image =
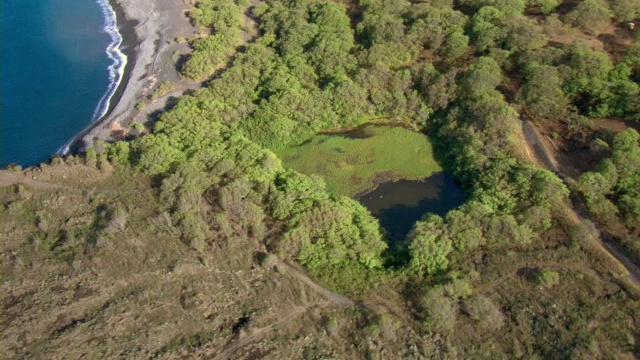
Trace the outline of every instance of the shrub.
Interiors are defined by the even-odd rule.
[[[173,82],[166,80],[165,79],[151,95],[149,99],[153,101],[164,96],[173,90],[176,86]]]
[[[627,21],[629,22],[640,19],[640,1],[634,0],[613,0],[611,3],[611,8],[615,16],[618,21]]]
[[[448,333],[452,331],[455,325],[458,311],[457,306],[451,298],[445,296],[441,289],[433,289],[427,293],[424,299],[424,305],[426,309],[426,318],[424,324],[435,331],[443,333]]]
[[[477,296],[464,301],[463,306],[464,312],[472,319],[478,321],[481,326],[482,327],[488,330],[498,330],[503,326],[505,318],[503,314],[498,307],[489,298],[481,296]]]
[[[612,14],[605,0],[584,0],[577,5],[572,11],[567,14],[565,20],[569,23],[573,25],[596,33],[600,27],[610,21]]]
[[[447,229],[442,218],[435,215],[428,215],[425,220],[418,222],[408,236],[409,248],[411,255],[411,267],[420,273],[433,274],[447,269],[449,262],[448,256],[453,247],[451,239],[449,238]]]
[[[536,278],[536,282],[540,285],[546,288],[550,288],[554,286],[559,284],[559,275],[557,272],[549,270],[542,270],[537,274]]]

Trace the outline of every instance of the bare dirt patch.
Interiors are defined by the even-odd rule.
[[[629,128],[632,128],[640,132],[640,122],[637,122],[629,120],[610,118],[593,118],[594,124],[593,130],[599,130],[606,129],[616,133],[623,131]]]

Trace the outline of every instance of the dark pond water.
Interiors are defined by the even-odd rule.
[[[422,181],[415,181],[403,180],[381,184],[377,189],[356,199],[370,210],[379,220],[383,228],[388,232],[390,242],[394,243],[403,240],[416,222],[427,213],[433,213],[442,215],[464,203],[464,191],[457,185],[449,173],[441,171]]]

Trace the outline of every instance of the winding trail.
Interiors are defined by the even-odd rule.
[[[224,348],[222,352],[215,356],[212,360],[223,360],[232,359],[231,355],[238,350],[253,343],[259,342],[263,339],[270,333],[276,330],[279,325],[283,325],[297,319],[304,313],[313,308],[326,306],[326,303],[314,303],[304,306],[298,306],[281,313],[276,316],[280,319],[279,320],[267,326],[259,328],[253,328],[248,331],[248,335],[244,335],[243,332],[238,333],[232,341]]]
[[[298,270],[294,267],[280,260],[274,266],[281,271],[297,279],[306,285],[312,290],[327,299],[327,301],[311,303],[294,307],[275,315],[278,320],[265,327],[248,329],[247,332],[241,331],[224,347],[220,353],[212,359],[219,360],[231,359],[232,354],[238,350],[251,344],[259,342],[272,332],[276,330],[278,326],[286,324],[297,319],[309,310],[322,308],[330,306],[355,306],[356,304],[350,299],[344,296],[331,291],[315,282],[302,272]]]
[[[296,278],[311,288],[312,290],[326,298],[330,302],[335,305],[348,306],[352,306],[356,304],[350,299],[346,297],[331,291],[327,288],[323,287],[315,282],[302,272],[293,267],[285,262],[279,261],[277,265],[278,269],[283,270],[287,273]]]
[[[2,187],[20,184],[27,185],[31,187],[39,189],[52,190],[57,190],[84,191],[84,189],[57,184],[38,181],[21,172],[22,173],[13,173],[6,171],[2,171],[0,174],[0,185]]]
[[[595,221],[582,200],[578,195],[575,189],[576,182],[563,172],[555,158],[554,154],[545,146],[542,134],[528,121],[522,120],[523,137],[527,152],[539,165],[556,174],[564,183],[570,191],[571,206],[565,208],[567,215],[577,223],[583,220],[587,220],[594,225],[595,229],[599,236],[595,240],[599,247],[617,261],[621,266],[625,268],[628,274],[628,279],[634,283],[634,285],[640,288],[640,267],[624,254],[622,249],[604,227],[600,225]]]

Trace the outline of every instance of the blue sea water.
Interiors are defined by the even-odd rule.
[[[113,68],[115,59],[109,57],[105,50],[114,42],[113,36],[105,27],[105,4],[94,0],[1,0],[0,11],[1,36],[0,45],[0,167],[14,162],[24,166],[34,165],[45,161],[104,112],[108,106],[108,99],[104,99],[113,87],[114,80]]]

